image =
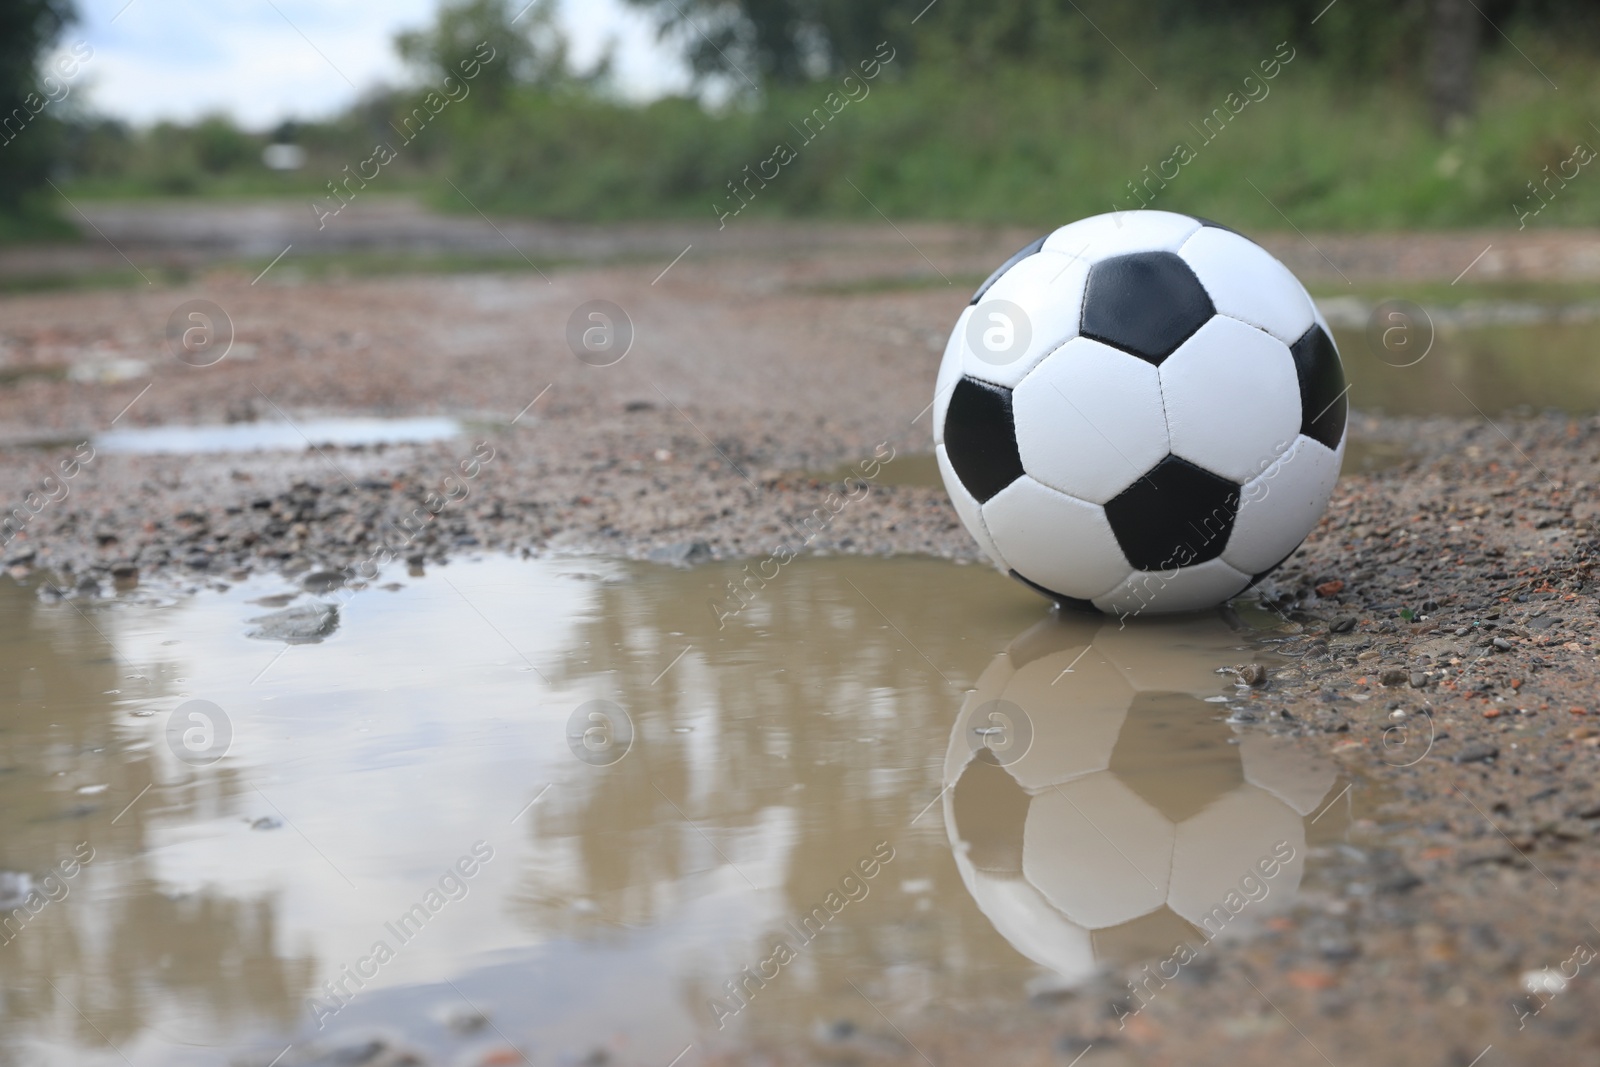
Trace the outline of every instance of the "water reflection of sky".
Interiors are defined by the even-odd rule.
[[[459,421],[441,417],[381,418],[343,417],[306,419],[293,423],[282,421],[245,422],[202,426],[166,426],[132,427],[108,431],[93,438],[96,450],[117,454],[206,454],[261,451],[302,451],[310,447],[342,446],[347,447],[430,442],[455,437],[463,431]]]

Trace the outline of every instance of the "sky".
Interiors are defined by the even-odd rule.
[[[144,124],[160,119],[187,120],[212,112],[227,112],[248,129],[265,129],[288,117],[319,118],[342,110],[373,84],[401,81],[404,73],[391,43],[396,32],[430,24],[437,0],[136,0],[77,0],[81,20],[64,34],[62,48],[86,45],[94,51],[73,82],[74,91],[94,112]],[[613,37],[617,43],[615,70],[620,89],[631,98],[649,97],[687,86],[687,72],[671,50],[656,43],[652,18],[618,0],[560,0],[560,21],[571,42],[573,59],[580,67],[590,63]]]

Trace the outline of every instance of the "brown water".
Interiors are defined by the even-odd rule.
[[[1335,335],[1351,386],[1350,403],[1359,410],[1401,415],[1456,415],[1498,418],[1504,415],[1552,410],[1583,415],[1600,409],[1600,363],[1596,338],[1600,323],[1555,321],[1493,324],[1467,327],[1435,326],[1420,320],[1406,347],[1391,352],[1370,343],[1364,331],[1336,328]]]
[[[1171,954],[1175,942],[1239,936],[1294,897],[1309,844],[1341,839],[1349,818],[1332,769],[1255,737],[1241,743],[1225,717],[1242,692],[1215,669],[1253,658],[1249,640],[1215,618],[1140,626],[1047,620],[1038,599],[992,571],[923,559],[795,561],[720,629],[709,604],[740,571],[731,564],[684,570],[591,560],[535,562],[495,559],[385,577],[386,587],[287,600],[338,604],[338,623],[324,639],[299,645],[245,636],[294,589],[268,577],[182,599],[42,602],[31,589],[0,583],[0,657],[9,712],[0,721],[0,872],[0,896],[25,872],[49,902],[0,932],[0,1063],[180,1065],[357,1062],[375,1036],[430,1063],[478,1062],[491,1048],[513,1046],[532,1063],[668,1063],[691,1045],[703,1055],[742,1039],[841,1033],[918,1011],[966,1010],[1078,985],[1097,970]],[[1235,917],[1217,910],[1274,849],[1292,852]]]

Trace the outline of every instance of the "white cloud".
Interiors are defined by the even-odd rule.
[[[240,0],[225,6],[190,0],[81,0],[82,21],[68,32],[66,42],[85,40],[95,52],[83,69],[84,97],[94,111],[142,124],[161,119],[189,120],[208,112],[225,111],[250,128],[266,128],[287,117],[320,118],[346,108],[362,91],[382,82],[398,82],[405,75],[391,44],[397,31],[426,25],[433,16],[435,0]],[[579,64],[591,63],[612,38],[617,42],[616,71],[620,88],[630,97],[651,97],[686,85],[684,69],[670,49],[657,45],[651,21],[619,0],[563,0],[561,17]]]

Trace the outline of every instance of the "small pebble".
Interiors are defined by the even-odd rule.
[[[348,577],[343,571],[324,570],[312,572],[303,578],[301,584],[307,591],[315,593],[325,593],[344,585]]]
[[[846,1019],[838,1019],[829,1024],[817,1023],[814,1032],[815,1037],[819,1042],[830,1043],[848,1041],[856,1034],[857,1028],[853,1021]]]
[[[1268,671],[1265,665],[1258,663],[1253,663],[1237,666],[1235,670],[1241,684],[1254,688],[1259,688],[1266,684],[1268,677]]]
[[[446,1016],[445,1023],[446,1027],[458,1035],[468,1035],[476,1033],[488,1026],[490,1021],[487,1016],[475,1009],[469,1008],[463,1008],[460,1010],[451,1012]]]

